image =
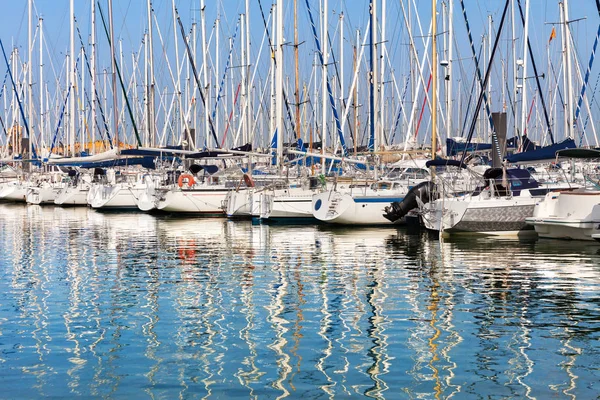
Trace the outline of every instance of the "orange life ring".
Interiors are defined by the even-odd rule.
[[[246,173],[243,175],[244,181],[247,187],[254,187],[255,185],[255,184],[252,178],[249,174]]]
[[[189,174],[183,174],[179,176],[178,181],[178,185],[180,188],[183,187],[184,183],[184,180],[187,180],[188,187],[190,187],[194,185],[195,184],[195,180],[193,176]]]

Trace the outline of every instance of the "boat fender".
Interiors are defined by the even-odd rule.
[[[249,174],[246,173],[243,175],[244,181],[247,187],[254,187],[255,185],[255,184],[252,178]]]
[[[195,180],[193,176],[189,174],[183,174],[179,176],[178,181],[178,185],[181,189],[184,185],[184,181],[187,181],[188,187],[190,187],[194,185],[195,184]]]

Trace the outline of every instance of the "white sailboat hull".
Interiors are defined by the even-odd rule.
[[[95,209],[116,210],[138,210],[138,198],[140,197],[143,187],[132,186],[128,184],[117,184],[115,185],[103,185],[98,187],[90,203],[90,206]]]
[[[89,191],[89,187],[75,187],[71,186],[69,187],[63,188],[54,200],[54,204],[62,206],[87,206],[88,204],[87,198]]]
[[[27,192],[26,197],[26,202],[29,204],[39,205],[42,204],[53,204],[58,195],[60,191],[60,188],[47,186],[49,187],[30,187]]]
[[[376,194],[356,195],[334,191],[328,191],[313,196],[311,205],[313,214],[315,218],[321,221],[329,223],[351,225],[390,225],[393,223],[384,217],[385,212],[384,208],[393,202],[402,200],[405,194],[400,192]]]
[[[200,188],[198,189],[176,189],[167,191],[158,201],[157,209],[167,212],[211,215],[226,216],[223,207],[223,203],[229,189],[223,188]]]
[[[17,202],[25,202],[28,188],[27,184],[16,182],[12,182],[4,185],[4,186],[0,191],[0,200],[4,201]]]
[[[526,223],[526,218],[532,215],[536,200],[534,197],[512,197],[486,198],[478,196],[470,199],[458,198],[451,198],[439,199],[424,205],[422,212],[423,223],[427,229],[452,233],[475,233],[491,235],[518,235],[530,230],[533,234],[532,227]]]

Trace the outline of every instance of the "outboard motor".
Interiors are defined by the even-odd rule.
[[[384,217],[393,223],[397,223],[401,219],[405,217],[410,211],[418,207],[417,197],[422,203],[428,203],[434,194],[437,198],[437,193],[435,190],[435,184],[431,181],[424,181],[410,189],[406,196],[405,196],[401,202],[394,202],[390,204],[391,205],[384,208],[385,212]]]

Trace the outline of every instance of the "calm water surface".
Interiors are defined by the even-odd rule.
[[[364,396],[378,398],[597,398],[600,387],[600,245],[547,240],[525,241],[469,238],[446,240],[400,229],[334,229],[315,226],[269,226],[215,219],[181,219],[133,213],[103,214],[92,210],[0,204],[0,398],[78,397],[93,398],[343,398]]]

